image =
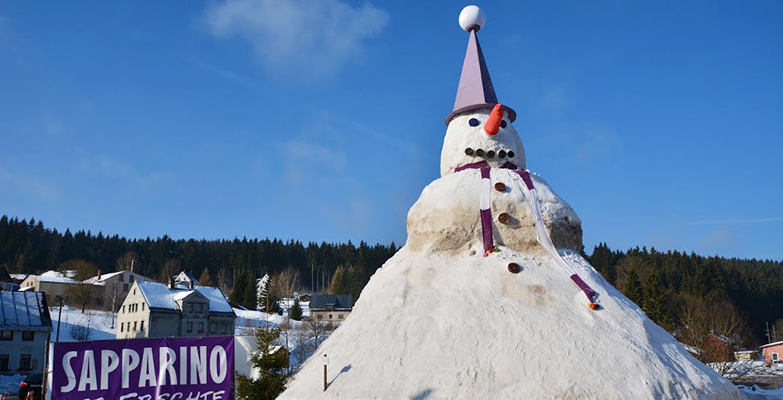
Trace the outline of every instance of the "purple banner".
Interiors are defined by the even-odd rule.
[[[52,400],[233,400],[234,360],[234,337],[204,337],[200,338],[177,338],[110,340],[86,342],[58,343],[54,344],[54,357],[52,377]]]

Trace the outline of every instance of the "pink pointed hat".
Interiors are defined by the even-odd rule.
[[[470,34],[468,45],[453,111],[447,116],[445,121],[447,125],[458,114],[480,109],[492,109],[498,102],[485,60],[476,34],[486,22],[486,17],[483,11],[476,6],[471,5],[463,8],[459,18],[460,26]],[[502,105],[503,110],[507,112],[511,122],[516,120],[516,112],[509,107]]]

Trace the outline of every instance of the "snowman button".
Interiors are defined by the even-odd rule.
[[[473,153],[473,149],[469,148],[466,148],[465,150],[465,154],[468,155],[472,155]]]
[[[494,186],[495,189],[500,192],[504,192],[506,188],[506,186],[501,182],[497,182]]]
[[[511,218],[509,214],[505,213],[501,213],[498,217],[498,221],[503,224],[505,224],[509,222]]]
[[[479,157],[484,155],[484,150],[480,149],[477,149],[475,152],[476,155],[479,156]]]
[[[520,272],[520,268],[519,264],[515,263],[509,263],[508,265],[508,269],[510,273],[516,274]]]
[[[501,150],[498,152],[498,156],[501,158],[505,158],[506,154],[506,151],[505,150]]]
[[[487,157],[489,158],[493,158],[495,156],[495,152],[492,150],[491,150],[487,152]]]
[[[508,157],[513,158],[514,156],[514,152],[512,151],[510,151],[507,153]]]

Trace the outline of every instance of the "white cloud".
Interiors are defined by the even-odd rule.
[[[286,72],[315,77],[335,74],[343,65],[361,54],[365,41],[380,34],[389,21],[389,14],[366,3],[358,8],[337,0],[226,0],[208,5],[205,14],[206,22],[212,34],[222,38],[238,37],[248,41],[253,48],[258,61],[266,67],[276,72]]]

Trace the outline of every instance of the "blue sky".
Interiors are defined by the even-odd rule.
[[[279,237],[307,241],[404,242],[406,212],[438,172],[445,116],[451,111],[468,37],[456,21],[464,2],[302,0],[175,2],[143,1],[95,2],[37,2],[7,0],[0,3],[0,214],[43,220],[48,226],[138,237],[169,235],[176,238]],[[727,256],[783,259],[783,1],[613,1],[481,2],[488,22],[479,35],[499,100],[518,111],[516,126],[526,148],[529,169],[542,175],[582,218],[586,248],[602,241],[617,249],[643,245]]]

